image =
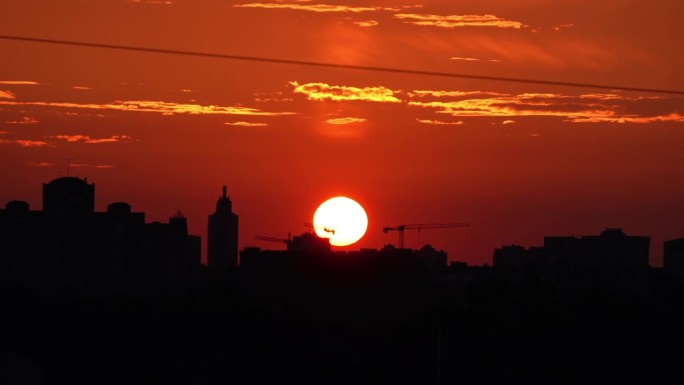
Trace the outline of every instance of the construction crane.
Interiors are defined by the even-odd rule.
[[[445,224],[416,224],[400,225],[393,227],[384,227],[383,230],[384,233],[388,233],[390,231],[399,231],[400,248],[404,249],[404,231],[408,229],[415,229],[419,231],[419,232],[423,229],[431,229],[448,228],[467,227],[471,226],[467,223],[447,223]]]
[[[288,233],[288,238],[286,239],[273,237],[257,235],[256,234],[255,239],[265,241],[273,242],[284,243],[288,246],[291,242],[291,234]]]
[[[330,228],[325,227],[323,230],[325,232],[330,233],[333,235],[335,235],[335,230]],[[314,227],[313,223],[307,222],[305,222],[304,225],[305,227],[314,229]]]

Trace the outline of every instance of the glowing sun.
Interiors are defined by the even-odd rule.
[[[365,211],[361,205],[355,201],[349,198],[340,196],[329,199],[321,204],[315,212],[313,219],[314,230],[319,237],[330,239],[330,243],[335,246],[346,246],[354,243],[363,237],[367,229],[368,223],[368,219]]]

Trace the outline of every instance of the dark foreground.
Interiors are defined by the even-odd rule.
[[[0,384],[200,384],[301,383],[322,384],[512,384],[535,383],[564,384],[683,383],[682,364],[684,357],[684,286],[680,280],[655,274],[618,284],[601,280],[559,281],[536,277],[517,278],[483,271],[469,277],[376,273],[325,272],[293,274],[234,272],[195,289],[190,295],[156,300],[90,301],[50,297],[15,288],[2,291],[2,338],[0,342]]]

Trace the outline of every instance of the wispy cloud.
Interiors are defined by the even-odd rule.
[[[22,117],[20,120],[6,121],[7,124],[20,124],[24,125],[29,124],[36,124],[40,122],[36,119],[32,117]]]
[[[519,29],[525,26],[522,22],[508,20],[492,15],[449,15],[417,14],[395,14],[394,17],[408,23],[423,26],[431,26],[445,28],[472,27],[487,27],[508,28]]]
[[[283,92],[279,91],[277,92],[266,92],[254,93],[255,101],[260,103],[275,102],[289,102],[294,100],[288,97],[283,97]]]
[[[77,90],[90,90],[93,88],[82,86],[73,86],[72,89]]]
[[[0,101],[0,105],[17,106],[30,106],[60,108],[106,110],[137,112],[159,113],[165,115],[185,114],[198,115],[238,115],[271,116],[294,115],[294,112],[273,112],[263,111],[258,109],[239,106],[225,106],[209,105],[189,104],[158,101],[117,101],[110,103],[101,104],[83,103],[61,102],[24,102]]]
[[[278,9],[282,9],[313,12],[324,13],[336,12],[339,13],[356,13],[378,11],[399,11],[403,8],[397,7],[367,7],[343,5],[321,4],[310,4],[288,3],[250,3],[246,4],[233,5],[234,7],[245,8]]]
[[[109,137],[101,138],[95,138],[85,135],[55,135],[49,137],[52,138],[69,142],[80,142],[88,144],[96,144],[117,142],[126,141],[130,141],[132,138],[126,135],[117,135]]]
[[[0,144],[17,144],[23,147],[42,147],[49,146],[49,143],[45,142],[46,141],[32,140],[25,140],[19,139],[15,140],[5,139],[0,139]]]
[[[505,120],[501,123],[504,125],[515,124],[515,121],[513,120]]]
[[[336,125],[345,125],[357,123],[361,123],[366,121],[368,120],[364,118],[344,117],[342,118],[333,118],[326,120],[326,123]]]
[[[554,26],[554,30],[558,31],[562,29],[565,29],[573,27],[575,25],[572,23],[565,23],[555,27]]]
[[[664,115],[654,116],[624,115],[620,115],[610,110],[608,113],[604,114],[577,116],[570,116],[569,121],[577,123],[597,123],[601,122],[616,123],[631,123],[644,124],[658,122],[684,122],[684,115],[677,113],[673,113]]]
[[[655,100],[651,97],[632,97],[616,94],[594,94],[572,95],[545,93],[527,93],[514,95],[500,94],[490,97],[484,93],[477,95],[461,94],[457,91],[453,96],[454,100],[449,101],[437,100],[429,101],[415,100],[409,101],[408,105],[436,109],[438,114],[445,114],[457,117],[495,117],[546,116],[562,117],[567,122],[586,123],[606,122],[621,123],[684,122],[684,116],[676,112],[654,115],[649,115],[642,113],[630,112],[630,108],[638,111],[638,103]],[[445,96],[440,92],[434,92],[432,96]],[[512,124],[513,120],[505,120],[502,124]]]
[[[8,91],[4,91],[0,90],[0,98],[11,99],[16,99],[16,97],[12,92]]]
[[[420,119],[416,119],[419,123],[423,124],[440,125],[462,125],[465,123],[462,121],[455,121],[449,122],[438,120]]]
[[[5,85],[38,85],[39,83],[34,81],[16,80],[0,80],[0,84]]]
[[[53,166],[53,164],[48,162],[29,162],[25,163],[25,166],[32,167],[49,167]]]
[[[130,3],[147,4],[151,4],[168,5],[172,5],[173,1],[150,0],[149,0],[128,0],[126,1]]]
[[[499,93],[495,92],[475,91],[457,91],[435,90],[414,90],[409,93],[410,96],[424,97],[429,96],[440,98],[443,97],[452,97],[475,96],[507,96],[508,94]]]
[[[378,22],[374,20],[368,20],[366,21],[362,21],[352,22],[355,24],[361,27],[374,27],[380,24]]]
[[[268,126],[268,124],[266,123],[257,123],[241,121],[237,121],[239,122],[227,122],[223,124],[228,125],[235,126],[252,127],[261,127]]]
[[[114,166],[110,165],[96,165],[85,163],[70,163],[70,167],[75,168],[88,168],[103,169],[107,169],[114,168]]]
[[[295,81],[289,83],[294,87],[293,92],[306,95],[309,100],[313,100],[320,101],[324,100],[343,101],[369,101],[374,102],[397,103],[402,101],[395,96],[396,92],[383,86],[358,88],[356,87],[331,85],[324,83],[308,83],[300,85]]]
[[[477,62],[481,61],[490,62],[501,62],[501,60],[497,59],[484,59],[468,57],[451,57],[450,60],[464,61]]]

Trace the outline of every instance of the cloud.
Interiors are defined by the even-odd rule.
[[[87,168],[106,169],[112,168],[115,166],[109,165],[93,165],[86,163],[70,163],[70,167],[75,168]]]
[[[257,97],[253,100],[256,102],[260,103],[277,102],[290,102],[294,100],[291,98],[263,98]]]
[[[414,90],[409,93],[410,96],[424,97],[426,96],[439,97],[457,97],[478,95],[483,96],[506,96],[507,94],[493,92],[475,91],[455,91],[433,90]]]
[[[52,138],[69,142],[82,142],[88,144],[96,144],[117,142],[126,141],[130,141],[132,138],[126,135],[117,135],[109,137],[103,138],[95,138],[85,135],[57,135],[49,137]]]
[[[575,25],[572,23],[566,23],[555,27],[554,28],[555,31],[558,31],[562,29],[565,29],[573,27]]]
[[[24,166],[33,167],[50,167],[54,164],[47,162],[28,162],[24,164],[26,165]]]
[[[448,122],[437,120],[420,119],[416,119],[419,123],[423,124],[440,125],[462,125],[465,123],[462,121],[458,121]]]
[[[287,98],[282,96],[283,92],[280,91],[276,92],[267,92],[255,93],[255,101],[260,103],[273,102],[290,102],[294,100],[291,98]]]
[[[8,80],[0,80],[0,84],[5,85],[36,85],[40,84],[40,83],[33,81],[26,81]]]
[[[23,147],[42,147],[49,146],[48,142],[43,141],[31,140],[12,140],[0,139],[0,144],[17,144]]]
[[[339,13],[356,13],[378,11],[398,11],[402,8],[390,7],[365,7],[341,5],[323,4],[306,4],[284,3],[249,3],[247,4],[243,4],[233,5],[233,7],[246,8],[278,9],[282,9],[313,12],[324,13],[336,12]]]
[[[630,101],[653,100],[661,100],[664,98],[660,96],[647,96],[627,97],[623,95],[617,94],[595,93],[591,93],[589,94],[584,94],[577,96],[581,99],[599,99],[603,101],[615,100]]]
[[[0,98],[11,99],[16,99],[16,97],[12,92],[8,91],[4,91],[0,90]]]
[[[406,23],[424,26],[431,26],[445,28],[470,27],[491,27],[519,29],[526,26],[520,22],[502,19],[494,15],[450,15],[446,16],[427,14],[394,14],[395,18],[402,20]]]
[[[5,131],[0,131],[0,135],[5,134],[9,133]]]
[[[174,3],[171,1],[149,0],[128,0],[126,1],[130,3],[145,4],[154,4],[167,5],[171,5]]]
[[[684,117],[676,112],[652,115],[641,113],[630,112],[629,109],[645,109],[638,104],[649,101],[659,100],[659,97],[632,97],[616,94],[594,94],[568,95],[549,93],[525,93],[516,95],[504,94],[498,94],[492,96],[482,93],[478,95],[451,91],[453,100],[449,101],[436,100],[430,101],[415,100],[409,101],[407,105],[436,109],[438,114],[445,114],[457,117],[509,117],[532,116],[550,116],[563,117],[566,122],[585,123],[610,122],[617,123],[684,122]],[[427,94],[435,97],[444,96],[444,92],[437,91]],[[506,120],[502,124],[511,124],[513,120]],[[408,95],[416,96],[415,92]]]
[[[77,90],[90,90],[93,88],[82,86],[73,86],[72,89]]]
[[[39,121],[32,117],[22,117],[21,120],[7,121],[5,122],[8,124],[24,124],[22,125],[29,124],[35,124],[39,123]]]
[[[294,112],[268,112],[253,108],[237,106],[225,107],[227,106],[208,105],[188,104],[158,101],[117,101],[110,103],[103,104],[60,102],[22,102],[0,101],[0,105],[17,106],[29,106],[46,107],[101,110],[111,110],[118,111],[139,112],[160,113],[164,115],[186,114],[197,115],[240,115],[263,116],[271,116],[294,115]]]
[[[368,20],[366,21],[362,21],[352,22],[355,24],[361,27],[374,27],[380,24],[378,22],[374,20]]]
[[[266,123],[255,123],[249,122],[240,121],[236,122],[227,122],[223,124],[228,125],[235,126],[254,127],[261,127],[268,126],[268,124]]]
[[[684,122],[684,115],[677,113],[673,113],[665,115],[655,116],[624,115],[621,116],[613,112],[602,115],[598,114],[593,116],[570,116],[569,121],[577,123],[597,123],[601,122],[618,123],[631,123],[644,124],[658,122]]]
[[[504,125],[515,124],[515,121],[513,120],[505,120],[501,123]]]
[[[298,93],[305,94],[309,100],[313,100],[320,101],[324,100],[343,101],[366,101],[392,103],[399,103],[402,101],[394,96],[396,91],[381,86],[375,87],[367,87],[361,88],[345,86],[334,86],[323,83],[309,83],[300,85],[296,82],[289,82],[294,88],[293,92]]]
[[[366,122],[368,120],[364,118],[344,117],[342,118],[333,118],[326,120],[326,123],[336,125],[346,125],[350,124]]]
[[[496,62],[501,62],[501,60],[497,59],[483,59],[467,57],[451,57],[450,60],[467,61],[477,61]]]

